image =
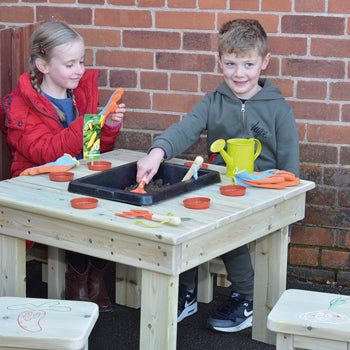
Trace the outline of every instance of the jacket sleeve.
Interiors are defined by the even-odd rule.
[[[74,157],[78,156],[82,150],[83,140],[83,116],[79,117],[70,124],[68,128],[63,129],[57,120],[57,129],[54,131],[47,126],[43,118],[52,118],[47,116],[43,117],[39,117],[38,115],[33,114],[21,120],[25,120],[25,124],[19,129],[13,129],[9,128],[9,132],[7,140],[11,148],[16,149],[16,152],[23,154],[26,159],[34,164],[40,165],[54,161],[65,153],[67,153]]]
[[[181,122],[172,125],[159,136],[155,138],[152,148],[160,147],[166,152],[166,159],[170,159],[182,153],[198,140],[203,130],[207,128],[208,115],[210,100],[207,96],[200,100],[188,114],[187,113]]]
[[[118,135],[121,128],[121,123],[118,128],[114,129],[109,128],[105,125],[101,130],[101,145],[100,152],[102,153],[107,152],[113,150],[115,141],[117,136]]]
[[[294,114],[292,108],[290,108],[288,113],[281,118],[277,119],[276,131],[277,139],[277,169],[289,171],[293,173],[299,178],[299,141],[297,128],[295,119]]]

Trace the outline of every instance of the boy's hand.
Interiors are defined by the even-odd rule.
[[[106,124],[110,126],[114,126],[120,124],[124,116],[125,111],[126,111],[124,102],[123,104],[122,102],[121,104],[119,104],[117,109],[112,113],[109,113],[106,118],[105,123]]]
[[[153,148],[148,155],[140,159],[137,163],[137,169],[136,182],[140,182],[144,174],[148,173],[146,180],[147,185],[150,181],[151,181],[153,177],[157,172],[159,168],[161,162],[164,157],[165,153],[163,149],[159,148]]]

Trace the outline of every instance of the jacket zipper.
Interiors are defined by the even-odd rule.
[[[242,103],[241,108],[242,117],[243,123],[244,128],[245,126],[245,103],[246,102]]]

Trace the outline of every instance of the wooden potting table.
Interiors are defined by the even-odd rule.
[[[220,170],[222,182],[143,208],[158,214],[172,213],[177,216],[193,218],[177,226],[163,225],[152,229],[141,224],[134,225],[136,219],[119,217],[115,213],[138,208],[133,205],[100,199],[97,208],[88,210],[73,209],[69,201],[82,195],[67,192],[68,182],[50,182],[48,174],[20,177],[0,182],[0,296],[25,296],[25,240],[31,240],[49,246],[78,252],[138,268],[142,273],[141,300],[140,349],[157,350],[176,349],[178,284],[180,273],[196,266],[207,264],[210,260],[244,244],[255,242],[255,278],[253,338],[268,343],[275,343],[275,335],[266,328],[267,315],[286,288],[288,225],[304,218],[306,192],[315,187],[313,182],[301,181],[300,185],[281,190],[257,188],[247,188],[245,196],[239,197],[228,197],[220,194],[219,186],[230,184],[230,179],[225,176],[226,167],[210,166],[209,169]],[[140,159],[144,153],[118,149],[102,155],[100,159],[111,161],[114,167]],[[211,199],[210,209],[193,210],[183,207],[183,199],[202,195]],[[95,173],[87,168],[87,163],[84,159],[78,167],[73,169],[76,178]],[[174,163],[183,164],[183,160],[173,159]]]

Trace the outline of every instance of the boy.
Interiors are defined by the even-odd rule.
[[[147,184],[156,173],[163,158],[170,159],[180,154],[197,141],[203,130],[207,130],[207,150],[211,163],[225,165],[221,156],[210,153],[210,146],[216,139],[245,138],[258,138],[262,145],[261,155],[255,160],[254,171],[261,171],[271,169],[287,170],[299,177],[299,157],[298,134],[292,109],[285,100],[278,89],[267,79],[260,79],[260,72],[267,68],[271,55],[267,50],[267,35],[257,20],[237,19],[223,25],[219,33],[219,65],[222,70],[224,81],[217,87],[215,92],[207,93],[184,118],[181,122],[173,125],[156,138],[148,155],[138,161],[137,182],[148,172],[146,180]],[[252,326],[254,273],[247,245],[222,255],[234,292],[229,299],[217,310],[216,314],[207,320],[207,328],[224,332],[235,332]],[[183,273],[180,277],[178,321],[197,311],[195,280],[195,269]]]

